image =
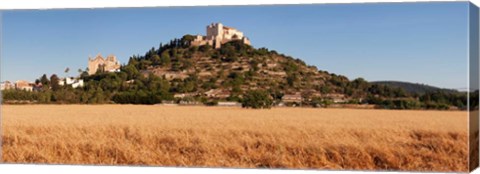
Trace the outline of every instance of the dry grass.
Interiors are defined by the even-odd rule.
[[[278,108],[267,110],[252,110],[237,108],[203,107],[136,106],[130,105],[27,105],[21,106],[7,105],[2,107],[3,151],[3,161],[10,163],[40,163],[130,165],[193,166],[255,168],[295,168],[385,170],[444,171],[468,171],[467,120],[467,112],[455,111],[403,111],[381,110],[325,109]]]

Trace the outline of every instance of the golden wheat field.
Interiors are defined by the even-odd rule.
[[[3,105],[2,110],[2,146],[4,162],[11,163],[87,164],[120,165],[188,166],[201,167],[272,168],[329,169],[394,170],[432,171],[468,171],[467,114],[461,111],[411,111],[344,109],[284,108],[261,110],[221,107],[114,105]]]

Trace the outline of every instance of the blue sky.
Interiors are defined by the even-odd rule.
[[[188,34],[205,34],[205,26],[213,22],[221,22],[225,25],[237,28],[249,37],[254,47],[265,47],[303,60],[307,63],[329,72],[344,75],[351,79],[362,77],[369,81],[386,80],[394,80],[421,83],[448,88],[467,88],[468,2],[448,3],[394,3],[348,4],[288,5],[272,6],[232,6],[186,7],[132,8],[89,9],[2,11],[1,80],[33,80],[45,73],[49,75],[53,73],[63,76],[66,66],[71,69],[70,75],[76,75],[79,68],[86,69],[88,56],[114,54],[125,64],[130,56],[144,53],[152,47],[158,47],[159,43]]]

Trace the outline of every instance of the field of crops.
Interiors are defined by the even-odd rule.
[[[277,108],[257,110],[227,107],[119,105],[3,105],[2,110],[2,156],[4,162],[11,163],[87,164],[126,165],[182,166],[209,167],[332,169],[390,170],[436,171],[467,171],[468,162],[467,129],[467,113],[460,111],[408,111],[356,109]]]

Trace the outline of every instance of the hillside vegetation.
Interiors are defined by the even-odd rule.
[[[392,81],[374,81],[373,84],[387,85],[388,86],[400,88],[411,94],[417,94],[421,95],[426,93],[430,93],[438,91],[441,91],[445,93],[458,93],[458,91],[453,89],[446,89],[428,85],[424,84],[412,83],[408,82]]]
[[[467,93],[437,91],[420,94],[412,94],[399,87],[368,82],[361,78],[350,80],[344,76],[319,70],[314,66],[309,65],[300,59],[291,57],[266,48],[255,48],[238,41],[232,41],[225,44],[219,49],[214,49],[208,45],[198,47],[189,45],[194,36],[186,35],[180,39],[175,39],[166,44],[160,44],[159,48],[152,48],[143,55],[132,56],[126,64],[121,67],[120,72],[112,73],[99,71],[93,75],[89,75],[85,72],[81,73],[80,78],[86,82],[85,87],[73,89],[71,87],[58,85],[59,77],[53,74],[49,79],[45,74],[36,81],[43,84],[42,90],[35,92],[29,92],[12,90],[4,91],[4,101],[32,101],[38,103],[107,103],[154,104],[163,102],[216,104],[220,101],[233,101],[242,103],[244,107],[265,108],[281,104],[288,105],[309,107],[327,107],[333,104],[373,104],[379,108],[398,109],[467,109]],[[293,95],[302,98],[289,102],[285,100],[287,95]],[[253,101],[245,98],[250,93],[258,94]],[[256,100],[265,101],[251,103]]]

